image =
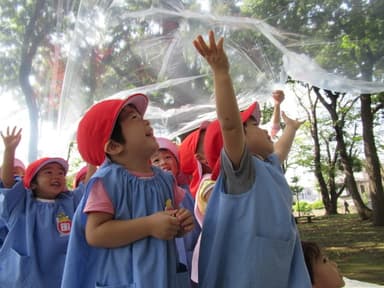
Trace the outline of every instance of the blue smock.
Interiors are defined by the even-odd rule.
[[[187,266],[190,275],[191,272],[193,251],[201,231],[201,228],[194,216],[195,224],[194,229],[190,232],[179,238],[176,238],[177,252],[178,250],[179,258],[180,262]],[[188,185],[179,186],[185,190],[185,195],[182,201],[179,206],[188,210],[194,215],[194,208],[195,202],[189,190]]]
[[[292,195],[283,173],[277,156],[273,154],[265,162],[251,155],[255,171],[255,179],[250,190],[240,194],[227,194],[225,190],[223,171],[221,172],[210,197],[203,225],[199,259],[199,287],[204,288],[218,287],[223,288],[244,287],[277,288],[308,288],[312,287],[303,256],[298,230],[291,212],[292,202]]]
[[[6,225],[9,230],[2,247],[0,251],[0,287],[60,287],[66,252],[71,226],[72,217],[82,196],[83,190],[83,186],[73,191],[61,192],[54,201],[48,202],[44,202],[35,198],[32,191],[24,188],[22,181],[18,181],[12,188],[6,189],[7,188],[0,189],[0,218]]]
[[[174,240],[162,240],[152,237],[147,237],[125,246],[109,249],[89,246],[85,238],[85,227],[87,216],[83,211],[92,186],[96,179],[101,179],[115,210],[114,219],[127,220],[147,216],[165,209],[167,200],[173,200],[174,179],[171,174],[163,172],[160,168],[153,167],[154,177],[141,178],[132,174],[123,167],[106,160],[92,177],[86,187],[86,193],[75,214],[69,242],[68,252],[65,264],[62,286],[66,288],[124,287],[147,288],[151,287],[162,288],[178,288],[189,287],[188,273],[184,267],[180,269]]]

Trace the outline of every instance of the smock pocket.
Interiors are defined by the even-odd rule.
[[[275,288],[286,287],[289,280],[289,277],[293,260],[295,239],[285,241],[261,237],[256,237],[254,249],[256,250],[256,254],[254,266],[255,282],[263,287]]]
[[[31,270],[31,257],[22,255],[13,249],[11,247],[5,254],[1,255],[0,268],[0,282],[2,285],[2,287],[23,287],[23,285],[29,283],[33,283],[33,276],[35,272]]]

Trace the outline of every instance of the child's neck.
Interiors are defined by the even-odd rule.
[[[152,166],[150,161],[150,157],[149,159],[138,159],[135,157],[131,157],[130,159],[126,159],[118,158],[112,159],[112,162],[119,164],[126,168],[129,171],[139,173],[152,173]]]

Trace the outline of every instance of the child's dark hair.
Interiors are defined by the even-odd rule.
[[[117,119],[111,134],[110,139],[113,140],[118,143],[123,144],[126,142],[122,133],[121,123],[124,119],[124,114],[120,113]],[[135,106],[127,104],[130,106],[136,110],[137,110]]]
[[[321,258],[321,250],[319,246],[314,242],[306,241],[301,241],[301,243],[305,260],[305,261],[307,268],[311,281],[312,284],[314,284],[313,273],[313,264],[320,256]]]
[[[110,139],[118,143],[123,144],[125,143],[125,140],[122,133],[121,122],[120,116],[116,122],[111,134]]]

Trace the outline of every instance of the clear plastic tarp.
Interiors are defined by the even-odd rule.
[[[194,49],[191,41],[199,34],[206,35],[210,28],[219,36],[225,37],[225,46],[231,65],[231,72],[240,104],[243,108],[255,100],[263,102],[269,97],[277,82],[283,84],[288,77],[330,90],[355,93],[372,93],[384,90],[383,74],[364,82],[362,75],[341,70],[348,67],[328,65],[321,66],[316,60],[324,50],[337,49],[340,43],[332,39],[315,39],[309,35],[295,33],[286,26],[284,31],[267,23],[272,19],[259,19],[241,15],[241,6],[251,1],[238,2],[237,9],[227,10],[220,16],[218,9],[221,1],[190,2],[176,1],[82,1],[76,24],[76,29],[71,41],[61,102],[60,128],[68,132],[66,125],[75,123],[67,119],[77,119],[91,103],[109,97],[123,98],[134,92],[144,92],[150,96],[150,108],[147,114],[158,134],[172,137],[196,127],[205,119],[215,118],[212,96],[212,79],[208,67]],[[339,9],[349,9],[347,4],[340,4]],[[379,71],[384,67],[382,62],[380,67],[374,67]],[[208,2],[214,5],[218,7],[210,7]],[[290,10],[289,6],[280,10]]]
[[[242,1],[196,0],[181,1],[175,0],[141,1],[125,0],[83,0],[74,14],[64,14],[61,19],[74,24],[49,37],[53,62],[47,75],[63,74],[58,96],[55,100],[57,107],[57,117],[46,118],[62,143],[68,145],[75,137],[77,123],[86,109],[96,102],[108,98],[123,98],[135,92],[146,93],[150,99],[150,106],[145,117],[150,120],[158,136],[174,137],[197,127],[204,120],[214,118],[213,85],[209,67],[193,48],[192,41],[198,34],[207,35],[208,30],[213,30],[217,36],[225,37],[225,46],[231,66],[231,72],[240,107],[244,108],[255,100],[262,102],[270,100],[271,91],[277,87],[283,88],[288,78],[301,81],[326,89],[354,94],[384,92],[384,49],[384,1],[373,0],[345,1],[274,1],[246,0]],[[50,145],[58,149],[63,145]],[[62,6],[67,2],[59,0]]]

